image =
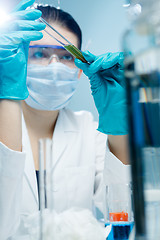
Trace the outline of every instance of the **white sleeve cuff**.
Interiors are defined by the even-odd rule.
[[[116,156],[111,153],[109,149],[108,145],[107,143],[106,156],[105,162],[104,175],[105,183],[127,183],[131,182],[131,167],[130,165],[126,165],[121,162]]]
[[[24,152],[20,152],[9,149],[7,146],[0,142],[0,175],[17,178],[18,178],[19,176],[20,178],[24,171],[24,169],[26,154]]]

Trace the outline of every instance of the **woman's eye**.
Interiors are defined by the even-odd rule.
[[[74,58],[70,55],[63,55],[65,56],[61,56],[60,59],[63,60],[72,61],[73,59]]]
[[[43,52],[35,52],[33,56],[33,57],[38,59],[39,58],[43,58],[44,56]]]

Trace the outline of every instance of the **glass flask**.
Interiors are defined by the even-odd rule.
[[[133,218],[132,199],[132,186],[131,184],[123,183],[115,183],[113,184],[109,184],[106,186],[105,203],[105,208],[106,206],[105,213],[105,226],[110,226],[111,230],[107,238],[107,240],[128,240],[134,224]]]
[[[129,12],[132,23],[130,29],[125,32],[123,39],[123,48],[125,55],[125,62],[124,60],[128,108],[129,135],[130,155],[132,170],[133,193],[134,205],[134,214],[136,234],[135,239],[156,240],[160,239],[160,157],[160,13],[160,1],[143,0],[141,1],[131,1]]]

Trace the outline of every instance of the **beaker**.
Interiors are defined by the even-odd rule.
[[[107,239],[108,240],[125,240],[129,239],[129,236],[134,224],[133,218],[132,197],[132,186],[131,184],[121,183],[117,183],[113,184],[110,184],[106,186],[105,206],[106,206],[105,213],[105,226],[111,225],[111,231]]]

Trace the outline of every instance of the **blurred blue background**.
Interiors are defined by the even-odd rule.
[[[125,0],[59,0],[36,0],[37,3],[50,4],[56,7],[58,6],[58,2],[60,2],[60,8],[70,13],[75,19],[79,24],[82,30],[83,36],[83,43],[82,50],[88,50],[93,53],[98,55],[110,51],[122,51],[122,36],[128,25],[127,15],[124,7],[122,6],[125,2]],[[80,80],[78,88],[69,105],[70,108],[75,111],[82,110],[87,110],[92,112],[96,121],[98,119],[98,115],[93,101],[90,89],[89,80],[83,75]],[[21,0],[4,0],[1,6],[8,6],[15,5]]]

